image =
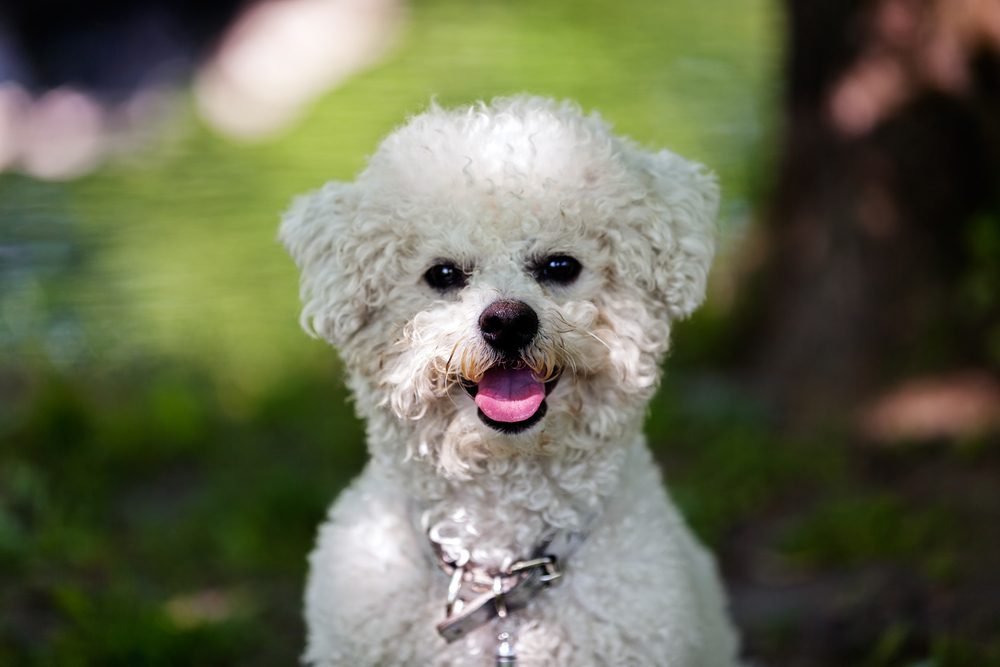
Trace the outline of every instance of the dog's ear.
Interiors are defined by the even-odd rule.
[[[664,150],[656,153],[639,152],[639,165],[648,180],[651,192],[646,202],[652,215],[642,230],[651,251],[652,285],[672,320],[681,319],[690,315],[704,300],[708,273],[714,253],[720,193],[716,177],[701,165]]]
[[[321,337],[342,350],[369,319],[367,300],[367,286],[362,284],[363,273],[354,269],[352,233],[357,209],[357,194],[351,183],[331,182],[319,190],[297,197],[283,218],[278,235],[301,272],[300,291],[303,307],[300,323],[309,335]]]

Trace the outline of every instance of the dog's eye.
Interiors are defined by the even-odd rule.
[[[457,288],[463,287],[467,282],[467,274],[460,268],[454,264],[445,262],[433,266],[426,271],[424,275],[424,280],[433,288],[442,292]]]
[[[539,282],[566,285],[572,283],[580,274],[582,267],[579,261],[568,255],[554,255],[545,258],[536,264],[533,271],[536,278]]]

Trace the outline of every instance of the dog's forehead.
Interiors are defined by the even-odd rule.
[[[588,188],[610,170],[607,164],[602,164],[592,157],[571,149],[533,155],[517,151],[505,155],[493,154],[482,148],[459,154],[430,152],[421,163],[407,163],[402,157],[396,156],[380,165],[377,173],[372,173],[383,192],[390,191],[393,197],[432,207],[444,203],[495,210],[515,206],[519,208],[536,208],[552,201],[554,197],[586,197]]]
[[[502,206],[498,199],[488,199],[475,206],[442,205],[424,208],[422,220],[403,220],[398,230],[406,229],[412,237],[411,247],[421,248],[423,255],[456,258],[466,257],[480,266],[493,260],[502,262],[509,258],[521,258],[563,251],[568,252],[590,244],[596,229],[583,229],[581,217],[587,215],[577,206],[562,210],[551,202],[537,202],[523,198]]]
[[[527,212],[566,199],[578,200],[592,198],[603,190],[635,186],[636,175],[629,167],[626,145],[611,134],[608,127],[596,120],[573,114],[564,117],[544,110],[520,115],[503,114],[476,116],[427,114],[417,118],[387,138],[372,157],[366,170],[359,178],[369,190],[380,190],[382,195],[427,207],[445,202],[471,209],[480,208],[486,213],[491,209],[521,208]]]
[[[357,179],[361,216],[367,227],[395,237],[423,262],[433,255],[454,259],[466,258],[480,267],[490,258],[527,257],[560,251],[569,252],[599,243],[623,212],[645,196],[649,186],[630,143],[614,137],[608,125],[596,117],[583,116],[577,109],[528,100],[520,106],[455,113],[437,110],[417,117],[385,139]]]

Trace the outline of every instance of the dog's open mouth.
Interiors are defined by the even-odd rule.
[[[536,378],[532,370],[524,366],[514,367],[499,365],[491,368],[485,372],[479,382],[463,381],[463,386],[476,403],[480,419],[493,429],[510,434],[522,432],[537,424],[545,415],[547,408],[545,400],[554,388],[560,376],[557,372],[551,380],[544,382]]]

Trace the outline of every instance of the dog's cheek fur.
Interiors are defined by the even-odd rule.
[[[612,378],[632,403],[637,399],[648,400],[656,390],[660,379],[661,363],[668,349],[670,328],[668,319],[656,317],[653,310],[640,299],[619,294],[599,300],[600,324],[595,333],[607,343],[607,360],[612,373]]]
[[[412,317],[402,329],[401,337],[386,350],[376,382],[382,394],[382,404],[388,406],[399,419],[414,420],[422,418],[435,403],[445,398],[452,385],[453,374],[472,356],[480,356],[469,350],[479,342],[469,330],[469,322],[476,321],[471,313],[478,312],[468,298],[452,303],[439,301]]]

